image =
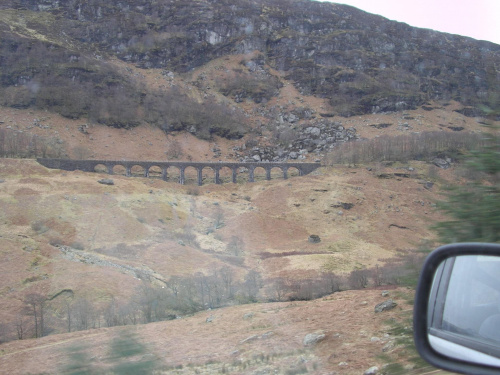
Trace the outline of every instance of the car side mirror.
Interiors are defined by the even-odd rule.
[[[434,251],[427,257],[421,272],[416,292],[414,308],[414,338],[416,347],[420,355],[429,363],[439,368],[459,373],[481,375],[499,374],[500,370],[500,244],[470,243],[444,245]]]

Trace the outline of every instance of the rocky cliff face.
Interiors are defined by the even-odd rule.
[[[300,93],[328,99],[336,113],[344,116],[415,108],[432,99],[455,99],[469,106],[469,115],[477,115],[480,103],[491,106],[492,96],[500,90],[500,76],[498,69],[500,58],[500,46],[463,37],[416,28],[363,12],[348,6],[304,0],[230,0],[166,1],[127,0],[117,1],[91,0],[10,0],[0,6],[13,17],[9,22],[4,14],[2,21],[2,66],[9,60],[8,53],[19,52],[17,68],[4,70],[1,83],[5,87],[20,84],[25,85],[45,70],[30,68],[22,57],[33,50],[38,43],[48,50],[43,59],[49,59],[58,50],[57,64],[64,62],[66,72],[57,76],[74,77],[89,86],[102,79],[88,78],[100,74],[99,59],[113,56],[142,68],[160,68],[176,73],[188,72],[222,56],[260,51],[261,63],[280,72],[282,78],[293,83]],[[24,27],[37,33],[21,33],[12,26],[13,19],[25,18]],[[273,87],[252,92],[259,102],[273,95]],[[76,116],[92,110],[89,105],[76,111]],[[232,91],[235,100],[245,96],[245,92]],[[119,78],[105,78],[111,87]],[[107,77],[116,73],[106,72]],[[44,39],[34,37],[43,34]]]

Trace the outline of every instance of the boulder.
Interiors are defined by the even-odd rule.
[[[442,169],[446,169],[450,168],[451,165],[450,164],[447,160],[440,158],[436,158],[433,160],[433,164]]]
[[[383,352],[388,352],[395,348],[396,345],[394,340],[391,340],[384,345],[382,349]]]
[[[314,234],[312,235],[310,235],[308,239],[308,242],[313,243],[317,243],[321,242],[321,240],[319,236]]]
[[[433,184],[435,183],[429,181],[425,182],[424,187],[424,188],[428,190],[433,189],[431,188],[435,185]]]
[[[253,312],[249,312],[249,313],[244,314],[243,318],[244,320],[248,320],[252,318],[253,318],[254,314]]]
[[[378,373],[379,369],[377,366],[374,366],[370,368],[363,373],[365,375],[376,375]]]
[[[319,128],[315,127],[308,127],[307,129],[306,127],[305,133],[315,137],[319,137],[321,133],[321,130]]]
[[[313,333],[311,333],[306,335],[303,340],[303,345],[306,346],[311,346],[315,345],[319,342],[323,340],[325,338],[325,334],[321,331]]]
[[[397,306],[397,303],[395,302],[391,299],[388,300],[383,302],[376,305],[375,307],[375,311],[376,313],[390,310]]]
[[[97,183],[108,185],[114,185],[114,181],[111,179],[102,179],[97,181],[99,182]]]
[[[251,336],[250,336],[246,338],[241,341],[240,340],[240,344],[241,344],[257,340],[259,339],[259,336],[257,335],[253,335]]]
[[[265,333],[261,336],[261,339],[266,339],[274,335],[274,332],[273,331],[269,331]]]

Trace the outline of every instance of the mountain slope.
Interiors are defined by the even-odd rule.
[[[150,343],[148,354],[136,349],[141,361],[153,357],[171,373],[280,371],[286,373],[333,371],[357,374],[371,366],[395,362],[406,365],[410,354],[395,344],[389,325],[399,322],[406,341],[410,293],[400,288],[390,294],[400,306],[385,315],[374,315],[373,304],[383,301],[378,290],[335,292],[339,289],[401,283],[407,268],[418,265],[418,248],[432,246],[434,236],[428,225],[441,217],[433,208],[445,185],[462,182],[449,149],[438,155],[452,162],[450,170],[440,169],[429,163],[436,155],[405,163],[387,160],[327,166],[308,176],[266,181],[261,169],[256,183],[222,184],[210,184],[214,177],[207,171],[202,187],[195,187],[193,169],[187,171],[188,185],[177,185],[178,171],[169,171],[170,181],[142,178],[140,168],[129,179],[118,168],[113,175],[48,170],[32,160],[0,159],[0,269],[0,341],[24,338],[0,347],[0,359],[13,372],[59,371],[89,345],[87,354],[102,367],[110,367],[115,336],[120,344],[120,332],[134,332],[132,342]],[[481,131],[483,105],[494,108],[499,90],[499,45],[410,27],[342,5],[304,1],[155,1],[5,0],[0,5],[0,150],[3,156],[54,156],[86,159],[271,161],[293,159],[319,161],[342,144],[360,139],[390,140],[396,135],[410,136],[432,131],[466,138]],[[325,332],[325,340],[312,349],[302,346],[305,333]],[[46,308],[43,327],[33,307]],[[392,341],[394,352],[386,358],[381,349]],[[76,355],[60,349],[71,343]],[[111,176],[114,185],[98,183]],[[24,339],[51,334],[41,339]]]
[[[144,69],[163,69],[166,75],[187,73],[221,57],[259,52],[250,60],[244,61],[240,69],[226,70],[212,90],[229,98],[232,106],[247,100],[262,104],[275,97],[283,84],[293,84],[300,94],[323,98],[335,114],[346,115],[412,109],[431,100],[456,100],[471,107],[467,114],[479,115],[479,104],[491,105],[499,86],[498,64],[500,47],[494,44],[412,27],[363,12],[348,6],[310,1],[161,1],[153,3],[139,0],[115,2],[94,1],[90,2],[76,1],[63,2],[55,1],[8,1],[2,5],[1,84],[5,94],[4,104],[16,106],[35,106],[56,111],[68,117],[90,116],[93,120],[119,127],[132,127],[144,121],[172,130],[201,126],[200,119],[189,120],[184,112],[170,123],[162,123],[179,110],[164,104],[170,97],[167,89],[151,91],[143,86],[140,79],[131,80],[106,64],[113,56]],[[230,124],[214,125],[218,120],[205,108],[198,114],[211,124],[211,130],[193,130],[206,137],[213,133],[237,138],[247,131]],[[221,103],[220,111],[229,104],[215,94],[214,103]],[[128,109],[123,114],[117,107]],[[97,94],[101,103],[94,102]]]
[[[174,321],[153,323],[145,326],[104,328],[97,330],[70,333],[46,337],[36,340],[23,340],[1,345],[2,369],[11,374],[42,373],[61,373],[66,369],[77,368],[88,371],[119,370],[135,371],[133,365],[157,366],[159,374],[236,374],[277,373],[281,374],[304,373],[319,374],[337,372],[344,374],[359,374],[371,367],[388,365],[388,358],[400,357],[400,368],[407,373],[416,365],[401,359],[409,355],[402,346],[396,343],[403,339],[408,340],[408,333],[394,333],[389,321],[398,322],[411,308],[405,300],[408,296],[406,290],[390,290],[390,296],[399,304],[394,310],[378,314],[374,313],[373,307],[384,299],[377,290],[354,291],[342,292],[321,300],[306,302],[293,302],[238,306],[201,313]],[[310,334],[324,335],[317,344],[304,345],[305,336]],[[119,342],[129,351],[113,352],[113,344]],[[421,369],[410,373],[424,373]]]
[[[149,292],[148,285],[171,288],[176,277],[194,277],[198,280],[209,280],[214,271],[231,268],[234,288],[254,270],[262,275],[262,286],[257,297],[261,301],[278,298],[272,283],[278,279],[297,282],[328,270],[346,276],[352,269],[384,264],[433,237],[427,228],[430,219],[438,217],[431,206],[442,180],[453,178],[449,171],[440,171],[434,177],[438,183],[430,190],[424,188],[422,178],[428,167],[423,163],[413,163],[414,172],[408,177],[397,177],[404,169],[389,167],[372,171],[362,168],[323,168],[317,175],[233,185],[208,184],[200,188],[138,177],[112,176],[115,185],[104,185],[96,182],[107,175],[49,170],[30,160],[1,159],[0,192],[1,219],[0,240],[2,276],[0,287],[1,340],[12,339],[23,326],[25,339],[2,344],[0,350],[2,369],[11,373],[57,373],[79,364],[78,358],[91,358],[92,370],[107,369],[127,363],[143,362],[158,366],[165,373],[250,373],[272,369],[280,373],[340,371],[347,374],[357,374],[373,366],[397,362],[407,367],[410,355],[398,342],[409,339],[409,332],[394,332],[394,324],[406,326],[413,292],[388,285],[389,296],[381,296],[381,289],[339,292],[316,300],[249,304],[182,314],[181,318],[165,322],[117,327],[108,318],[113,305],[117,317],[128,315],[127,306],[139,306],[136,323],[143,323],[143,297]],[[26,298],[34,293],[46,295],[45,322],[51,335],[31,340],[33,316],[26,310]],[[376,314],[373,307],[391,297],[399,304],[394,310]],[[129,344],[132,353],[124,358],[115,352],[116,343]],[[326,335],[316,345],[303,345],[307,334]],[[67,325],[78,330],[80,318],[92,320],[88,329],[67,333]],[[230,244],[233,236],[241,238],[241,251],[236,257]],[[308,243],[309,234],[319,234],[321,243]],[[90,305],[99,319],[85,314]],[[68,323],[68,310],[74,323]]]
[[[347,276],[352,270],[382,266],[433,238],[427,226],[431,218],[438,218],[432,206],[437,196],[436,186],[430,190],[423,187],[428,166],[415,162],[411,173],[406,167],[373,170],[342,168],[325,170],[315,175],[243,184],[206,185],[200,188],[145,178],[113,176],[114,186],[98,184],[101,174],[48,170],[32,161],[3,159],[0,190],[2,221],[1,237],[4,274],[1,301],[4,321],[12,323],[21,312],[27,294],[37,292],[54,299],[54,312],[63,309],[68,292],[72,298],[85,298],[102,307],[114,299],[124,303],[139,291],[141,285],[164,286],[176,278],[193,279],[216,276],[224,269],[231,272],[234,291],[242,296],[213,303],[219,305],[247,299],[249,276],[258,274],[262,281],[255,292],[254,300],[271,300],[276,298],[273,285],[280,280],[298,281],[318,277],[326,272]],[[54,332],[65,331],[59,316],[53,323]],[[321,243],[309,243],[309,235],[319,235]],[[293,288],[285,287],[281,298],[293,294]],[[450,178],[449,173],[442,171],[442,177]]]

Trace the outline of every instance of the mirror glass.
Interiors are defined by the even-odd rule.
[[[440,264],[435,274],[429,300],[428,321],[428,335],[430,343],[434,350],[446,356],[470,362],[488,364],[500,367],[500,257],[490,256],[468,255],[449,258]]]

